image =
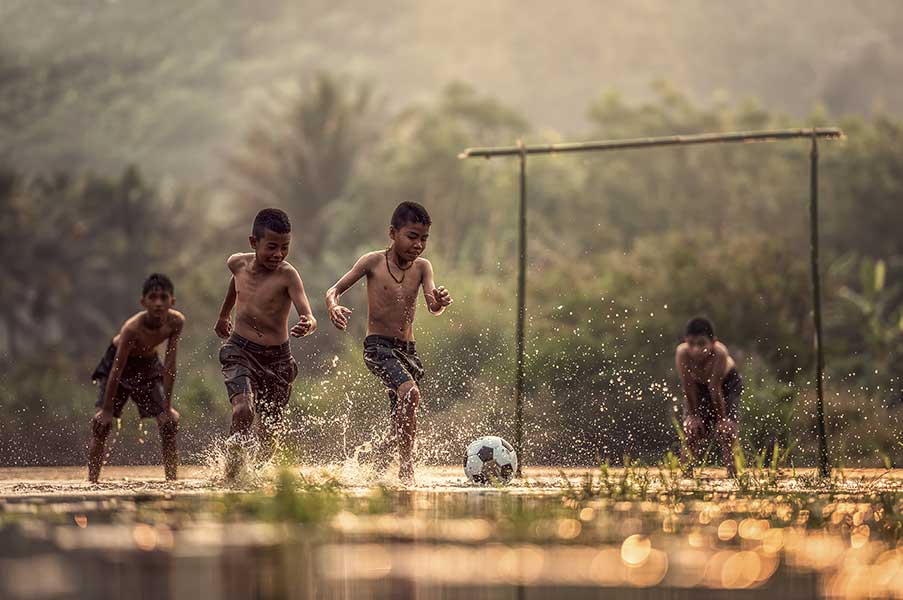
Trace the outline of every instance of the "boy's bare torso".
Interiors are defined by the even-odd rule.
[[[688,345],[684,342],[677,347],[677,354],[684,371],[694,383],[705,385],[709,385],[712,380],[718,358],[722,356],[725,360],[725,367],[722,376],[728,374],[736,366],[735,362],[729,353],[725,345],[719,341],[714,342],[714,352],[707,357],[704,361],[699,362],[695,361],[691,358]]]
[[[407,340],[413,340],[413,323],[415,314],[417,295],[422,284],[426,260],[422,258],[415,259],[408,269],[403,271],[390,259],[387,267],[385,250],[368,253],[367,260],[368,334],[382,335]]]
[[[170,338],[180,330],[185,320],[184,315],[176,310],[170,308],[158,327],[153,327],[148,324],[147,311],[143,311],[132,316],[125,322],[120,332],[112,340],[113,345],[118,348],[122,332],[128,331],[131,335],[131,346],[129,350],[129,356],[148,358],[156,355],[156,348],[162,343]]]
[[[234,332],[253,342],[263,345],[280,345],[288,340],[288,318],[292,303],[289,291],[289,274],[294,268],[286,262],[280,263],[278,268],[271,270],[255,265],[255,253],[240,253],[229,257],[228,266],[234,277],[236,295]]]

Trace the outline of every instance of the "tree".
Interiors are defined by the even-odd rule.
[[[266,206],[279,206],[304,224],[303,235],[296,236],[297,250],[312,259],[319,256],[330,227],[329,220],[335,202],[341,198],[359,163],[376,136],[375,120],[377,107],[369,86],[347,82],[325,73],[319,73],[305,84],[297,97],[287,101],[276,101],[275,108],[262,112],[246,136],[244,145],[229,161],[235,173],[235,186],[243,222],[248,221],[247,216]]]

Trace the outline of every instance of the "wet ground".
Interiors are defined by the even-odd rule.
[[[547,598],[722,598],[903,597],[903,520],[903,470],[851,470],[823,482],[810,471],[751,471],[740,481],[724,479],[722,470],[710,470],[691,480],[659,469],[526,469],[523,479],[499,488],[469,485],[459,467],[419,469],[416,485],[409,488],[347,465],[274,469],[238,490],[222,486],[208,467],[183,467],[179,482],[164,482],[160,467],[107,467],[100,485],[87,484],[83,467],[0,469],[0,598]]]

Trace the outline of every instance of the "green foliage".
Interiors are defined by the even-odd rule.
[[[0,177],[0,266],[1,405],[9,417],[0,423],[1,463],[70,461],[80,450],[95,391],[86,380],[105,344],[135,306],[140,280],[152,269],[170,273],[188,321],[176,387],[176,406],[182,413],[186,457],[193,458],[226,425],[228,410],[216,357],[218,342],[210,331],[227,284],[225,257],[246,247],[250,213],[263,202],[284,205],[296,223],[292,261],[300,268],[321,329],[293,346],[302,366],[290,418],[289,448],[304,460],[338,461],[385,425],[387,409],[382,390],[361,363],[359,341],[366,327],[364,290],[351,290],[344,299],[356,310],[349,335],[333,331],[323,311],[322,292],[364,252],[385,245],[388,215],[400,199],[424,202],[434,219],[427,255],[457,301],[440,320],[419,313],[416,328],[427,372],[421,409],[421,452],[427,461],[456,463],[462,445],[488,430],[511,437],[518,175],[516,161],[458,161],[456,154],[469,146],[558,137],[554,132],[536,133],[519,111],[464,84],[449,84],[435,99],[408,106],[385,124],[375,117],[382,109],[367,86],[324,73],[301,82],[299,95],[277,101],[277,108],[249,119],[244,144],[228,153],[234,162],[233,203],[200,189],[153,184],[132,167],[119,176],[24,174],[8,167]],[[588,464],[633,455],[652,462],[679,445],[670,425],[680,404],[672,353],[687,319],[699,313],[712,317],[745,380],[740,422],[743,451],[757,457],[800,440],[787,459],[799,465],[813,462],[811,381],[813,368],[805,144],[758,144],[530,159],[528,176],[530,255],[527,306],[527,463]],[[849,141],[823,145],[823,207],[829,436],[851,461],[874,462],[880,451],[892,464],[900,461],[899,370],[903,292],[897,283],[903,263],[896,198],[903,186],[900,121],[880,115],[843,121]],[[753,103],[704,107],[663,83],[651,101],[638,105],[607,94],[591,106],[592,136],[630,137],[695,131],[779,127],[788,119]],[[126,461],[156,458],[127,426],[115,454]],[[31,429],[61,440],[50,448],[21,434]],[[663,473],[676,469],[673,453],[662,465]]]
[[[344,495],[335,480],[311,481],[295,473],[288,467],[284,467],[279,470],[271,490],[225,496],[222,506],[221,518],[251,518],[256,520],[308,524],[321,524],[343,507]]]

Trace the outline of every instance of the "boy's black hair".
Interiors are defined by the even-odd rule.
[[[258,212],[254,220],[252,228],[252,236],[258,240],[262,239],[265,235],[266,229],[279,234],[291,233],[291,225],[287,214],[282,210],[275,208],[267,208]]]
[[[714,340],[715,335],[713,323],[708,319],[704,317],[695,317],[688,322],[686,326],[686,336],[700,335],[704,335],[711,340]]]
[[[399,204],[396,208],[391,218],[391,226],[397,231],[407,224],[418,223],[428,226],[431,226],[431,219],[426,209],[418,203],[405,201]]]
[[[174,287],[172,282],[166,275],[158,273],[153,273],[147,277],[143,284],[142,291],[142,296],[145,296],[153,290],[158,289],[173,296],[174,296]]]

